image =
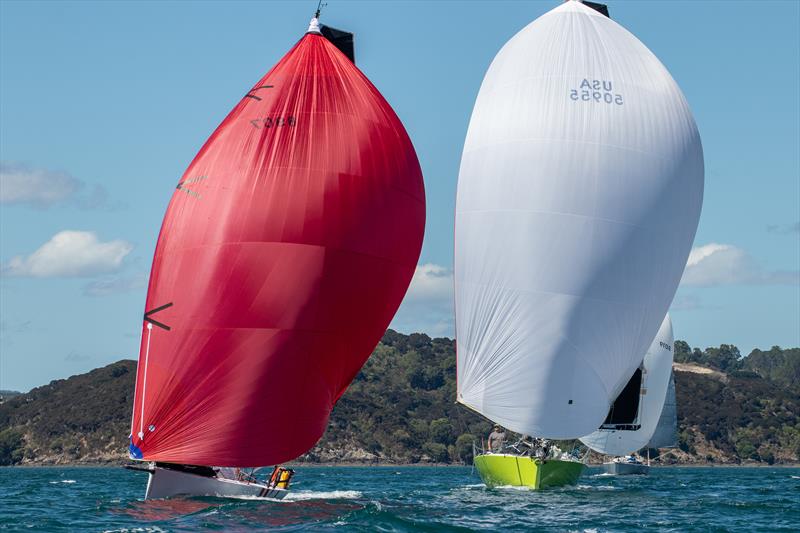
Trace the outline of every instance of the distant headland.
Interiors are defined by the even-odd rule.
[[[491,423],[455,403],[455,341],[447,338],[431,338],[424,334],[404,335],[389,329],[365,366],[335,408],[323,439],[297,462],[312,464],[470,464],[473,441],[478,442],[488,434]],[[701,350],[679,340],[675,342],[675,370],[680,447],[658,460],[659,464],[705,464],[726,465],[795,464],[800,462],[800,348],[756,350],[743,357],[732,344]],[[0,465],[111,464],[127,462],[127,445],[136,366],[136,361],[123,360],[86,373],[55,381],[22,394],[0,390]]]

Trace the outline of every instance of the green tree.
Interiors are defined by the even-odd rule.
[[[754,372],[763,377],[786,387],[797,390],[800,386],[800,348],[782,349],[778,346],[773,346],[769,352],[755,349],[743,361],[745,368]]]
[[[757,437],[752,430],[745,428],[739,428],[736,432],[734,440],[734,445],[738,456],[742,459],[750,459],[759,460],[760,458],[758,454]]]
[[[687,363],[691,362],[691,354],[692,356],[691,348],[688,343],[682,340],[676,340],[674,343],[674,358],[675,362],[683,363]]]
[[[428,434],[428,422],[425,420],[414,418],[409,421],[408,426],[415,438],[423,440]]]
[[[23,451],[24,439],[22,433],[15,428],[8,428],[0,432],[0,465],[5,466],[16,464],[22,460],[23,456]]]
[[[423,444],[422,449],[423,453],[427,454],[434,462],[443,463],[449,462],[449,455],[447,447],[443,444],[431,442],[427,442]]]
[[[454,431],[452,425],[447,418],[440,418],[432,421],[430,425],[430,436],[432,441],[438,443],[447,445],[453,442],[453,437]]]
[[[455,445],[455,451],[456,459],[466,464],[472,463],[473,457],[473,444],[475,441],[475,436],[469,433],[461,434],[456,440]]]
[[[705,350],[707,364],[724,372],[729,372],[740,369],[741,364],[741,355],[739,349],[734,345],[721,344],[719,348],[714,348],[710,347]]]
[[[392,434],[392,439],[399,444],[403,446],[407,446],[413,442],[413,440],[409,433],[403,429],[396,429]]]

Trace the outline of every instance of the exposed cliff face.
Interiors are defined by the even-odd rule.
[[[470,462],[473,441],[478,442],[488,434],[490,423],[455,403],[455,342],[449,339],[432,339],[423,334],[403,335],[390,330],[334,410],[325,437],[298,461],[313,463],[373,463]],[[718,355],[722,350],[712,349],[688,355],[695,358],[676,364],[676,387],[681,447],[659,459],[664,463],[800,463],[800,387],[786,372],[796,372],[800,351],[773,349],[769,352],[757,352],[755,362],[744,358],[732,363]],[[125,462],[136,365],[134,361],[121,361],[85,374],[57,381],[18,396],[6,396],[0,406],[0,464],[96,464]],[[717,359],[726,361],[725,365],[714,364]],[[709,361],[697,362],[707,356]]]

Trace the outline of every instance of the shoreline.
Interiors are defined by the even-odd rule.
[[[440,468],[444,467],[451,468],[471,468],[472,464],[426,463],[358,463],[345,462],[337,463],[294,463],[290,462],[283,465],[292,468],[333,468],[337,467],[350,468]],[[800,463],[784,463],[771,465],[762,463],[728,464],[704,463],[683,463],[681,464],[650,464],[654,468],[790,468],[800,468]],[[32,463],[12,465],[0,465],[0,469],[7,468],[120,468],[129,464],[139,464],[128,462],[108,462],[104,463],[68,463],[60,464]],[[601,467],[602,463],[585,464],[589,468]]]

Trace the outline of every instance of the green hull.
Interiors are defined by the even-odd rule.
[[[552,487],[557,487],[576,484],[585,467],[582,463],[570,461],[553,460],[543,461],[535,459],[506,454],[487,454],[474,457],[474,464],[482,480],[488,487],[505,486],[520,486],[529,487],[536,490]]]

